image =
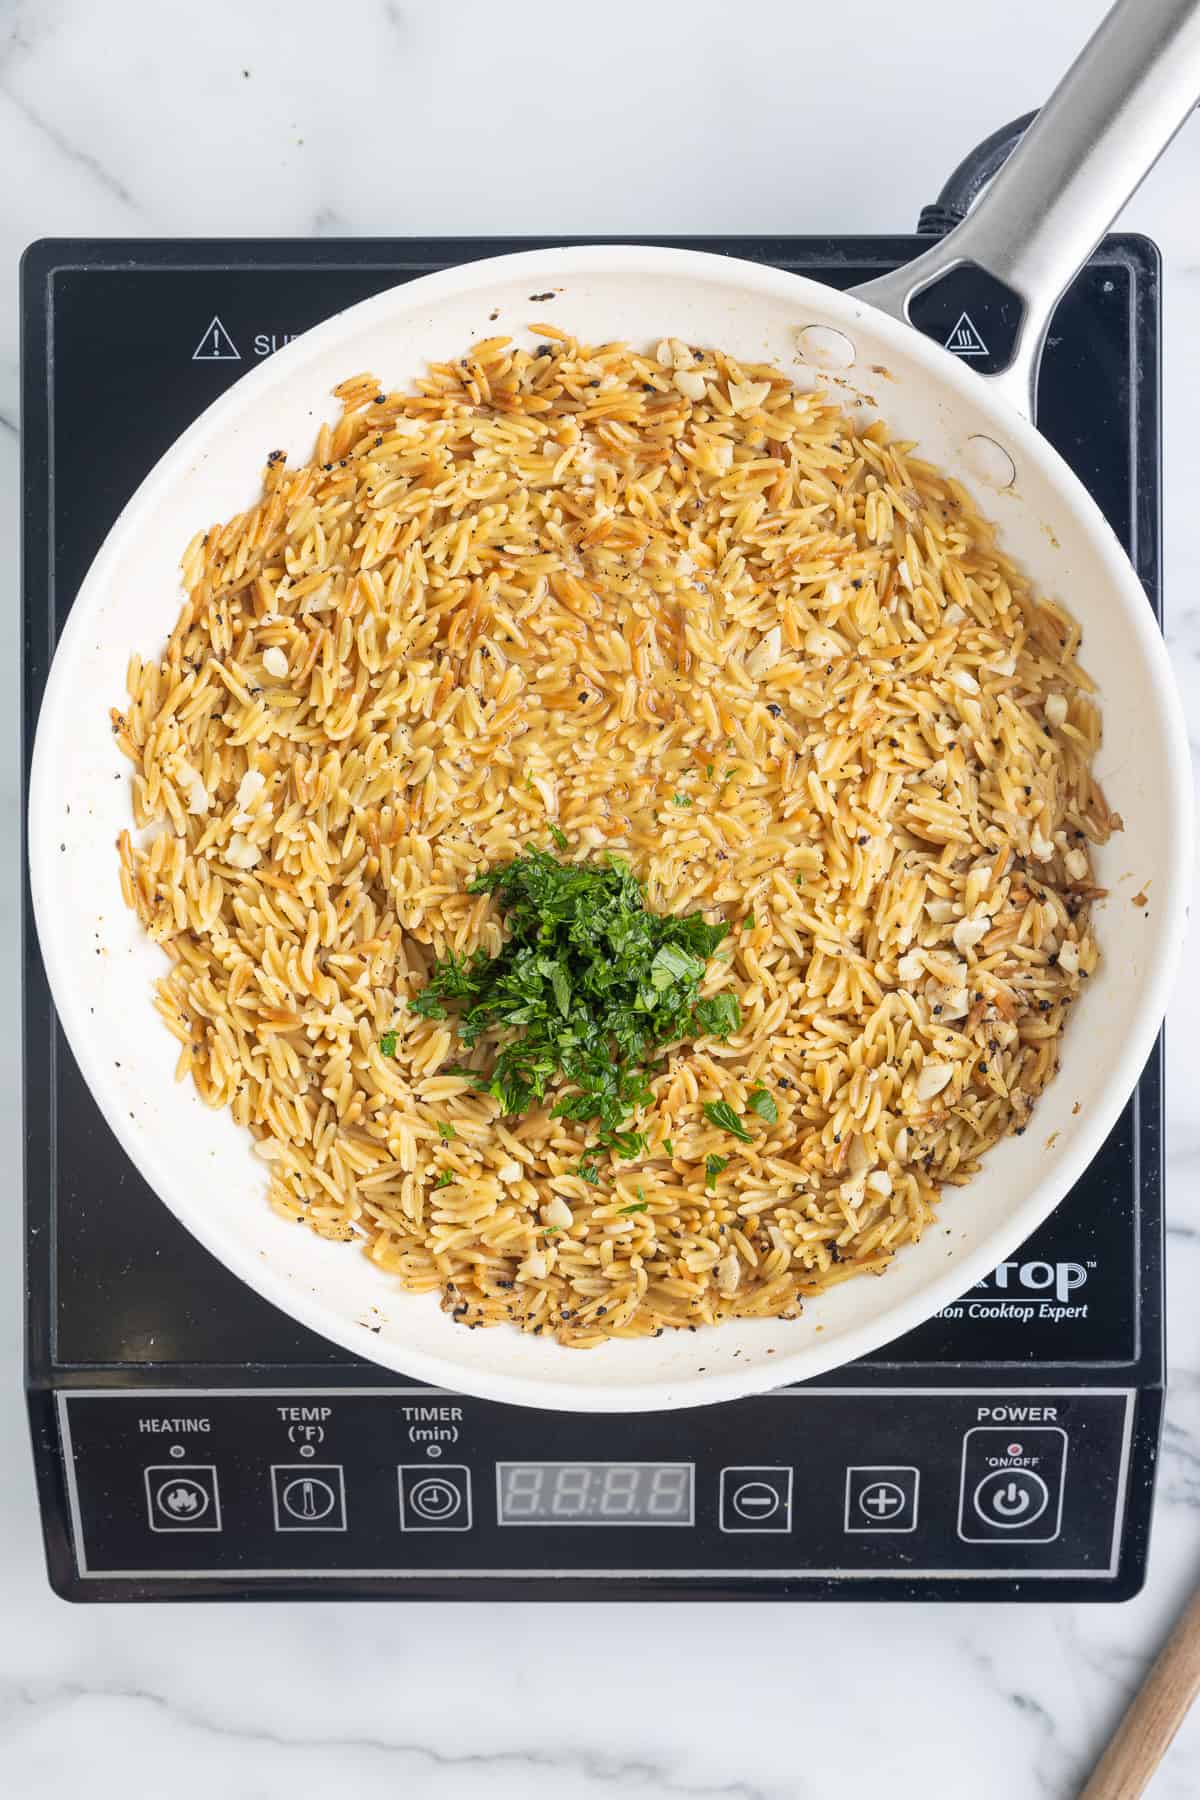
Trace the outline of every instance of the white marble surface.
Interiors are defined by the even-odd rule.
[[[81,1787],[94,1800],[142,1792],[177,1800],[269,1800],[408,1790],[435,1800],[711,1796],[733,1799],[1071,1795],[1200,1570],[1200,1130],[1195,1104],[1198,966],[1193,946],[1176,995],[1170,1043],[1170,1283],[1172,1383],[1148,1589],[1127,1607],[443,1607],[65,1608],[45,1583],[18,1386],[16,971],[5,959],[0,1111],[10,1219],[0,1319],[7,1373],[0,1398],[0,1791],[31,1800]],[[27,241],[46,234],[344,234],[903,229],[978,136],[1039,102],[1103,8],[1100,0],[841,0],[828,8],[786,0],[609,0],[604,8],[474,0],[260,4],[6,0],[0,7],[0,236],[9,276],[0,299],[0,478],[13,531],[17,512],[15,259]],[[1200,121],[1193,122],[1129,208],[1124,223],[1155,235],[1167,256],[1166,500],[1168,627],[1196,738],[1200,738],[1200,556],[1193,522],[1200,477]],[[1162,1800],[1200,1793],[1200,1717],[1186,1725],[1152,1790]],[[17,572],[11,548],[1,567],[0,654],[16,719]],[[9,728],[0,802],[7,841],[16,833],[15,729]],[[3,868],[3,943],[15,943],[16,869]]]

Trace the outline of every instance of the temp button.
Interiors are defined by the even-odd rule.
[[[1012,1542],[1053,1543],[1061,1529],[1067,1434],[1060,1426],[977,1427],[964,1434],[958,1528],[962,1541],[980,1543]]]
[[[305,1463],[271,1466],[274,1527],[277,1532],[345,1531],[347,1527],[344,1475],[341,1465]]]

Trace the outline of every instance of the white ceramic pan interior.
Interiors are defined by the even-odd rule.
[[[937,1312],[1014,1251],[1079,1177],[1113,1125],[1154,1043],[1182,930],[1190,852],[1187,744],[1164,650],[1144,593],[1111,532],[1083,489],[1011,400],[1036,359],[1037,307],[1008,396],[876,305],[764,267],[679,250],[607,247],[536,252],[458,268],[377,296],[308,333],[238,382],[165,456],[122,513],[75,600],[51,673],[37,732],[28,835],[37,926],[57,1009],[80,1067],[118,1139],[154,1190],[203,1245],[263,1296],[345,1349],[425,1381],[470,1393],[557,1409],[638,1410],[708,1403],[810,1376],[864,1354]],[[521,336],[540,313],[587,339],[651,343],[665,335],[722,346],[744,360],[771,362],[806,383],[832,383],[846,404],[877,414],[935,463],[960,475],[1043,593],[1061,599],[1084,624],[1084,663],[1100,685],[1106,734],[1097,774],[1126,827],[1097,857],[1110,897],[1096,917],[1104,967],[1081,999],[1064,1038],[1061,1072],[1039,1104],[1032,1130],[997,1147],[967,1189],[947,1193],[937,1227],[900,1256],[884,1280],[854,1280],[809,1305],[798,1322],[741,1323],[570,1354],[542,1338],[457,1328],[432,1296],[407,1296],[355,1246],[331,1245],[273,1215],[266,1203],[262,1166],[228,1114],[211,1112],[172,1078],[176,1048],[150,1006],[163,959],[120,900],[114,840],[129,820],[128,770],[109,733],[108,706],[121,703],[128,653],[156,654],[180,607],[179,553],[196,530],[251,503],[268,450],[306,458],[336,382],[369,367],[392,388],[498,330]],[[1159,96],[1158,143],[1138,145],[1130,188],[1184,114]],[[1094,213],[1071,267],[1054,271],[1060,286],[1108,221]],[[1193,8],[1174,7],[1190,21],[1193,76],[1200,58]],[[1020,289],[1018,266],[997,270]],[[895,289],[877,298],[903,310]],[[1144,88],[1159,64],[1145,57]]]

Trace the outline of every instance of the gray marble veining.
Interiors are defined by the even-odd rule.
[[[1172,1378],[1149,1585],[1127,1607],[347,1607],[65,1609],[44,1583],[17,1380],[19,1341],[15,1179],[0,1329],[8,1370],[0,1413],[0,1789],[26,1800],[82,1788],[95,1800],[141,1792],[182,1800],[328,1800],[353,1792],[417,1792],[428,1800],[830,1800],[834,1796],[1071,1796],[1200,1571],[1200,1139],[1200,965],[1193,941],[1176,991],[1169,1036],[1169,1263]],[[776,0],[575,6],[368,3],[179,7],[11,1],[0,6],[0,242],[11,274],[0,307],[0,479],[10,523],[0,647],[16,722],[17,339],[13,267],[25,242],[53,234],[313,234],[902,229],[981,133],[1037,104],[1103,9],[1100,0],[916,0],[898,16],[866,0],[819,9]],[[1166,256],[1165,486],[1168,638],[1200,748],[1200,434],[1200,122],[1190,124],[1123,221],[1156,237]],[[18,1168],[15,865],[2,880],[0,1127],[9,1171]],[[1200,1793],[1200,1721],[1186,1725],[1152,1790],[1159,1800]],[[16,730],[10,727],[0,790],[0,821],[16,842]]]

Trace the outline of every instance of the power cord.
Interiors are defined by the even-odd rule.
[[[971,151],[954,170],[942,187],[935,203],[922,208],[917,228],[918,235],[931,238],[945,235],[965,218],[972,205],[1005,162],[1037,115],[1035,109],[995,131]]]

